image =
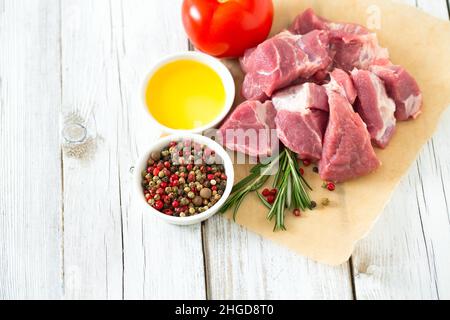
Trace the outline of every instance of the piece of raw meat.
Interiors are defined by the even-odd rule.
[[[323,138],[328,120],[328,98],[325,89],[321,86],[311,83],[305,83],[305,84],[294,86],[281,91],[277,93],[272,97],[272,101],[277,111],[277,115],[275,119],[278,137],[285,146],[298,154],[301,159],[320,160],[322,153]]]
[[[388,50],[379,46],[378,40],[376,34],[372,33],[366,28],[358,24],[346,23],[339,23],[331,22],[323,18],[316,15],[312,9],[308,9],[302,14],[297,17],[290,29],[294,34],[304,34],[316,30],[325,30],[329,32],[330,38],[330,52],[333,57],[335,67],[346,70],[350,72],[353,68],[364,69],[368,69],[375,61],[380,60],[389,59],[389,55]]]
[[[275,131],[276,127],[275,123],[276,111],[271,101],[267,101],[264,103],[257,101],[247,101],[237,106],[235,109],[219,130],[219,136],[224,146],[230,150],[241,152],[253,156],[266,156],[271,155],[278,142]]]
[[[396,119],[394,115],[395,111],[395,102],[387,95],[385,87],[381,79],[371,72],[366,70],[359,70],[355,69],[352,73],[352,78],[358,94],[358,100],[355,106],[357,112],[358,112],[365,123],[373,141],[378,147],[385,148],[388,144],[395,132],[396,124]]]
[[[321,179],[325,181],[343,182],[355,178],[365,175],[377,169],[381,164],[376,155],[372,146],[370,136],[364,123],[359,115],[355,113],[347,98],[338,92],[327,86],[327,90],[329,106],[329,120],[324,139],[322,157],[319,163],[319,171]]]
[[[338,68],[348,71],[350,71],[354,68],[363,69],[367,69],[378,60],[389,59],[389,53],[387,49],[380,47],[376,34],[370,33],[372,34],[359,35],[347,34],[344,32],[339,32],[339,37],[334,37],[331,41],[331,49],[334,53],[334,65]]]
[[[423,102],[423,97],[420,89],[416,81],[403,67],[386,63],[385,65],[374,65],[370,67],[370,70],[383,80],[388,94],[395,102],[396,106],[395,117],[400,121],[404,121],[410,119],[415,119],[420,115]]]
[[[346,96],[352,106],[355,101],[357,96],[357,92],[350,75],[341,69],[335,68],[337,69],[333,70],[330,74],[331,82],[336,82],[336,84],[334,85],[337,90],[342,90],[342,95]]]
[[[305,35],[295,35],[287,31],[285,31],[272,38],[267,40],[255,48],[248,50],[241,60],[242,69],[247,72],[242,87],[242,94],[246,99],[253,100],[258,100],[270,97],[276,90],[284,88],[300,78],[307,79],[311,77],[322,70],[326,70],[332,62],[329,52],[328,32],[322,31],[314,31]]]
[[[290,29],[291,32],[298,34],[305,34],[315,30],[341,31],[352,34],[358,34],[362,35],[371,33],[368,29],[363,26],[357,24],[347,23],[335,23],[330,21],[315,14],[313,9],[310,8],[306,10],[295,19]]]

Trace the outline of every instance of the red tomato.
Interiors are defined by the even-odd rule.
[[[197,49],[214,56],[219,57],[237,57],[242,56],[246,49],[254,47],[266,39],[270,31],[272,24],[274,9],[272,0],[184,0],[182,9],[183,23],[186,31],[191,41]]]

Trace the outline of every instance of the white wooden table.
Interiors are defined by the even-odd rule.
[[[279,299],[401,299],[405,298],[450,299],[450,125],[450,112],[446,113],[437,134],[425,147],[368,238],[360,242],[350,262],[336,268],[321,265],[299,256],[217,216],[202,225],[184,228],[167,225],[142,212],[132,199],[130,168],[144,146],[157,138],[159,133],[142,119],[138,91],[144,73],[155,60],[168,53],[188,49],[188,41],[182,28],[179,9],[181,0],[0,0],[0,298],[175,299]],[[60,117],[63,112],[83,110],[92,106],[98,134],[96,156],[80,161],[66,156],[61,150]],[[444,0],[407,0],[443,20],[449,18],[449,4]]]

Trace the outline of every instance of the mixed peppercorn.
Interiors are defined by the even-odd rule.
[[[226,188],[227,180],[224,168],[214,151],[200,144],[187,140],[182,141],[174,141],[160,151],[152,152],[148,160],[146,169],[142,174],[142,183],[144,195],[149,205],[155,209],[165,214],[178,217],[185,217],[199,214],[208,210],[220,200]]]

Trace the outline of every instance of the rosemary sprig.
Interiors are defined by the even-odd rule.
[[[268,163],[264,164],[261,163],[252,168],[249,175],[238,183],[233,187],[231,196],[225,203],[220,210],[220,213],[224,213],[233,207],[233,219],[235,220],[239,209],[242,203],[248,194],[252,192],[256,192],[258,190],[266,183],[270,176],[270,174],[274,167],[279,161],[279,156],[275,156],[268,161]]]
[[[260,163],[252,168],[249,175],[234,186],[232,194],[220,211],[222,214],[233,207],[233,218],[235,219],[239,209],[246,196],[251,192],[255,192],[261,201],[269,210],[267,217],[268,221],[275,219],[274,231],[279,230],[286,230],[284,223],[286,208],[306,210],[311,208],[311,200],[309,195],[307,189],[312,190],[307,182],[300,173],[300,168],[294,154],[289,150],[285,148],[279,155],[272,158],[265,164]],[[264,186],[270,176],[269,175],[276,165],[280,166],[274,178],[273,185],[278,191],[274,204],[268,203],[266,199],[257,191]]]
[[[259,198],[264,205],[270,210],[272,207],[272,205],[268,202],[267,201],[261,194],[260,192],[256,191],[256,193]]]

